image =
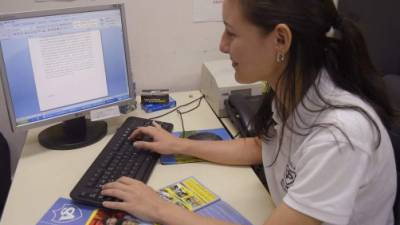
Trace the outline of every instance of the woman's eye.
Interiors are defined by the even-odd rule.
[[[233,37],[235,36],[235,34],[227,30],[225,31],[228,36]]]

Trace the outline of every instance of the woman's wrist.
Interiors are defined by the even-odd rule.
[[[179,207],[169,202],[165,202],[165,204],[160,205],[156,211],[156,218],[154,222],[158,223],[159,224],[166,224],[164,225],[170,224],[171,221],[174,221],[174,218],[176,214],[179,210]]]
[[[188,151],[190,148],[191,143],[192,141],[187,139],[181,138],[175,143],[175,146],[173,146],[173,150],[175,154],[181,154],[188,155]]]

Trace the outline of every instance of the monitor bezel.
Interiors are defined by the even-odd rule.
[[[117,106],[130,104],[134,108],[136,108],[136,89],[132,71],[130,54],[129,41],[127,32],[125,8],[123,3],[119,4],[114,4],[91,6],[78,7],[61,9],[57,9],[36,11],[24,12],[0,15],[0,21],[20,19],[38,17],[59,15],[100,11],[116,9],[120,10],[124,45],[126,66],[128,86],[129,98],[115,102],[98,106],[80,111],[66,114],[42,120],[20,125],[17,125],[17,123],[14,109],[5,68],[5,63],[1,49],[0,52],[0,65],[1,79],[4,97],[6,102],[7,110],[11,126],[11,128],[14,132],[22,130],[28,130],[34,128],[56,123],[80,117],[89,115],[90,111],[109,107],[117,105]],[[1,47],[1,41],[0,43],[0,49]]]

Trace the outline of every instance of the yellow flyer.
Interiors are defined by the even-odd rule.
[[[191,211],[195,211],[214,202],[219,200],[219,197],[208,189],[203,185],[199,181],[193,177],[189,177],[181,181],[167,186],[163,188],[159,191],[161,197]]]

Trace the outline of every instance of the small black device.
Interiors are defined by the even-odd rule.
[[[141,100],[141,104],[165,104],[169,103],[169,89],[144,89],[143,91],[142,89]]]
[[[263,95],[250,96],[238,94],[231,94],[225,102],[224,102],[228,116],[235,126],[239,131],[240,135],[243,137],[251,137],[255,135],[253,124],[252,125],[251,120],[257,112],[262,102]]]
[[[135,148],[132,141],[128,139],[129,135],[137,128],[143,126],[152,126],[153,120],[136,117],[128,117],[102,151],[88,169],[71,192],[70,195],[73,200],[81,203],[98,207],[102,207],[102,202],[106,200],[116,200],[115,198],[104,196],[100,194],[102,185],[115,180],[123,176],[127,176],[141,181],[146,183],[160,155],[157,153]],[[173,124],[164,122],[154,121],[162,125],[160,126],[171,133],[173,129]],[[151,141],[151,138],[144,136],[141,140]]]

